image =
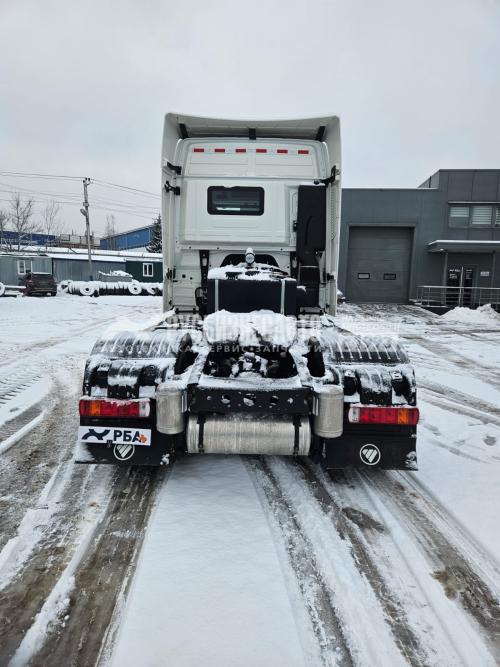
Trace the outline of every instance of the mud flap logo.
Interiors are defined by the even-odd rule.
[[[130,444],[116,444],[113,451],[115,458],[120,461],[125,461],[130,459],[134,455],[135,451],[135,446]]]
[[[363,446],[360,450],[360,459],[364,464],[372,466],[376,465],[380,462],[381,458],[381,453],[378,447],[374,445],[369,444]]]

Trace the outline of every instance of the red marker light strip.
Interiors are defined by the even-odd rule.
[[[117,418],[125,417],[138,418],[150,417],[150,403],[149,399],[121,400],[95,399],[88,399],[82,398],[79,403],[79,412],[82,417]]]
[[[280,154],[286,154],[288,153],[288,149],[277,149],[277,153]]]
[[[219,153],[225,153],[226,148],[214,148],[214,152]]]
[[[368,424],[381,424],[404,425],[417,425],[419,418],[419,410],[415,407],[384,407],[353,406],[349,408],[348,417],[349,423]]]
[[[199,148],[195,147],[194,149],[193,147],[193,152],[198,153],[202,153],[206,150],[203,148]]]
[[[256,153],[267,153],[267,149],[263,148],[257,148],[256,151]]]
[[[307,149],[299,149],[298,152],[299,155],[304,155],[309,154],[309,150]]]
[[[236,148],[235,151],[237,153],[246,153],[247,151],[247,149],[245,148]]]

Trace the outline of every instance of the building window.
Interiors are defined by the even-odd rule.
[[[456,227],[460,228],[469,227],[483,227],[500,226],[500,205],[485,204],[457,205],[454,204],[449,206],[449,223],[450,227]]]
[[[18,275],[26,275],[26,274],[31,272],[32,270],[32,264],[31,260],[26,260],[22,259],[24,260],[18,260],[17,264],[18,268]]]
[[[153,277],[153,264],[151,263],[143,263],[142,268],[143,266],[143,277]]]
[[[449,222],[451,227],[460,227],[467,226],[469,222],[469,206],[461,206],[452,205],[450,208]]]
[[[492,221],[492,206],[487,206],[481,205],[479,206],[472,206],[470,219],[471,225],[476,226],[490,226]]]

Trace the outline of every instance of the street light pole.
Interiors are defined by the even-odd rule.
[[[85,216],[86,222],[86,233],[87,241],[88,257],[89,279],[91,282],[93,279],[92,259],[91,250],[90,229],[89,210],[88,193],[87,188],[91,183],[91,179],[86,176],[83,180],[84,197],[83,208],[79,211]]]

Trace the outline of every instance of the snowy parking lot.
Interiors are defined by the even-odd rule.
[[[351,665],[496,665],[500,659],[500,541],[498,516],[500,490],[500,317],[487,309],[477,312],[459,310],[442,317],[412,306],[346,305],[340,306],[337,325],[355,333],[382,333],[401,338],[416,369],[421,416],[418,439],[419,472],[353,470],[327,475],[309,461],[211,456],[185,458],[170,470],[73,464],[84,361],[98,335],[110,327],[144,326],[162,315],[160,297],[83,297],[61,295],[54,299],[14,298],[0,299],[0,665],[230,666]]]

